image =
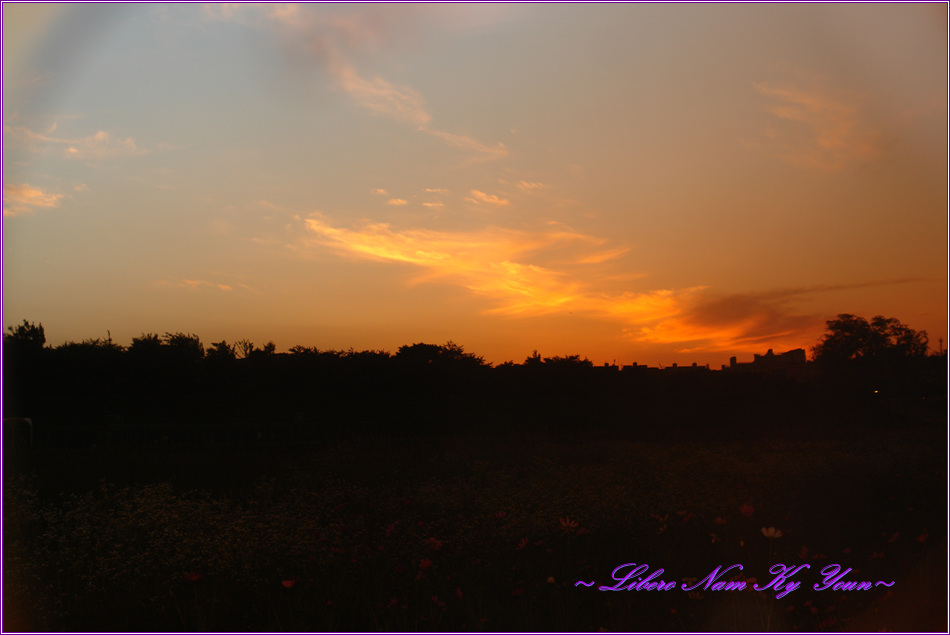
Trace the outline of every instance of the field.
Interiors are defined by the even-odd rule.
[[[764,421],[731,430],[673,431],[658,423],[648,435],[596,435],[579,428],[571,433],[518,433],[288,442],[33,449],[5,455],[4,514],[4,630],[194,630],[731,631],[946,630],[946,428],[941,421],[900,426]],[[677,585],[669,591],[600,591],[597,587],[617,585],[610,572],[626,563],[646,564]],[[754,590],[771,581],[770,566],[809,564],[793,578],[801,586],[778,599],[775,589]],[[815,589],[833,563],[850,570],[841,581],[871,581],[870,590]],[[715,591],[703,579],[717,568],[738,564],[719,579],[746,583],[745,590]]]

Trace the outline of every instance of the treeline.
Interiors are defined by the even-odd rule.
[[[259,348],[250,342],[213,342],[207,347],[191,333],[144,334],[123,347],[107,337],[47,347],[43,326],[26,322],[8,329],[3,338],[3,418],[28,417],[39,425],[107,430],[116,440],[126,438],[120,430],[150,430],[141,434],[170,438],[192,435],[200,426],[215,427],[218,433],[256,438],[298,434],[320,435],[449,433],[504,429],[649,430],[650,426],[700,426],[753,422],[766,418],[813,417],[815,413],[896,411],[930,398],[933,404],[944,394],[945,380],[940,359],[925,356],[896,372],[866,367],[793,377],[786,374],[740,374],[683,368],[681,372],[632,372],[596,366],[580,355],[545,358],[536,353],[519,364],[509,362],[495,367],[451,341],[442,345],[419,343],[400,347],[397,352],[323,350],[299,346],[279,353],[271,342]]]

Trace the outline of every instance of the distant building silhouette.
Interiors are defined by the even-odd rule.
[[[770,348],[765,355],[754,354],[753,362],[738,363],[735,356],[731,357],[729,365],[722,365],[722,371],[739,372],[772,372],[776,371],[793,373],[804,369],[806,365],[806,353],[804,349],[800,348],[776,355]]]

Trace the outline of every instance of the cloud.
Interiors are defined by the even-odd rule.
[[[414,17],[420,12],[414,7],[382,7],[373,5],[353,10],[303,7],[296,5],[247,4],[238,6],[228,5],[204,8],[209,19],[254,23],[256,17],[263,16],[277,31],[278,44],[286,49],[290,58],[322,66],[338,88],[342,89],[359,105],[377,115],[386,117],[410,126],[423,133],[439,139],[451,146],[476,153],[486,159],[507,157],[508,151],[503,143],[486,144],[471,137],[442,130],[432,126],[433,118],[420,94],[408,86],[398,86],[380,76],[368,77],[358,70],[353,59],[376,51],[395,34],[409,32]]]
[[[431,133],[426,127],[432,118],[425,108],[421,95],[407,87],[397,87],[380,77],[368,80],[360,76],[350,64],[340,61],[332,61],[326,66],[339,85],[360,105],[380,115],[387,116],[398,121],[412,125]]]
[[[818,316],[797,314],[787,303],[794,294],[786,295],[766,292],[724,295],[703,294],[677,314],[652,326],[643,327],[631,333],[637,341],[653,343],[671,343],[684,345],[684,352],[691,350],[724,351],[756,350],[770,346],[799,347],[803,342],[814,340],[814,333],[824,324]]]
[[[448,193],[449,191],[448,189],[442,188],[424,188],[423,191],[427,193]]]
[[[213,289],[221,291],[229,292],[233,291],[237,288],[253,291],[251,287],[242,283],[228,284],[197,279],[181,279],[174,282],[163,280],[159,280],[156,284],[162,287],[172,287],[196,290],[207,289]]]
[[[509,204],[509,200],[501,198],[496,195],[491,195],[474,189],[470,191],[472,197],[466,199],[467,201],[478,204],[483,203],[499,206],[504,206]]]
[[[602,250],[605,241],[556,225],[547,231],[529,232],[490,227],[477,232],[443,232],[421,229],[396,231],[388,224],[368,224],[356,230],[332,226],[318,215],[305,220],[313,244],[328,247],[344,255],[383,262],[410,264],[421,270],[413,281],[417,283],[435,280],[457,284],[480,296],[489,298],[494,304],[485,312],[510,316],[538,315],[573,312],[616,319],[629,324],[640,324],[676,315],[684,298],[694,291],[660,290],[616,295],[597,291],[583,271],[571,271],[572,263],[560,262],[569,268],[541,264],[551,252]],[[593,254],[585,258],[592,262],[601,262],[607,259]],[[581,255],[573,263],[585,261]]]
[[[47,134],[36,133],[24,127],[4,126],[4,132],[17,141],[26,143],[35,152],[42,152],[44,147],[66,146],[60,151],[63,157],[77,159],[100,159],[126,157],[145,154],[149,151],[139,147],[134,139],[130,137],[117,137],[106,131],[101,130],[92,135],[73,139],[52,137]],[[49,133],[55,130],[55,123]]]
[[[547,187],[545,184],[538,182],[533,182],[521,181],[515,185],[520,189],[525,190],[532,190],[543,189]]]
[[[440,202],[425,202],[421,204],[426,207],[435,208],[439,208],[444,206],[444,204]]]
[[[421,229],[396,230],[386,223],[368,223],[357,229],[335,227],[318,215],[305,219],[308,236],[305,246],[328,248],[347,257],[413,266],[418,271],[411,283],[439,282],[455,284],[491,302],[485,313],[514,317],[572,313],[615,322],[627,338],[642,344],[675,345],[681,352],[710,351],[754,352],[769,348],[797,348],[814,341],[823,329],[825,317],[797,310],[795,302],[817,294],[869,286],[915,282],[909,279],[862,282],[844,285],[827,285],[727,294],[717,293],[702,284],[685,288],[616,292],[604,285],[614,276],[604,275],[607,262],[627,253],[626,249],[607,246],[606,241],[553,223],[548,230],[531,232],[492,227],[470,232],[450,232]]]
[[[881,154],[879,135],[862,124],[857,107],[833,98],[820,89],[806,89],[790,84],[778,86],[764,82],[754,84],[755,91],[771,101],[766,110],[780,121],[766,132],[766,151],[791,163],[805,167],[829,170],[836,170],[851,164],[871,160]]]
[[[409,203],[405,199],[397,198],[392,198],[387,201],[387,205],[399,206],[403,206]]]
[[[372,190],[372,193],[378,195],[386,195],[388,194],[386,190],[381,188],[377,188],[377,189]]]
[[[59,206],[59,201],[63,198],[63,194],[54,194],[45,192],[41,189],[27,184],[3,184],[3,217],[10,217],[32,213],[35,208],[54,208]]]

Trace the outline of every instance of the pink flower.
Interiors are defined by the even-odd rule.
[[[186,572],[184,575],[185,580],[194,582],[203,579],[203,574],[196,572]]]
[[[577,527],[578,527],[578,523],[569,517],[564,518],[560,519],[560,525],[563,530],[569,531]]]
[[[754,511],[754,507],[747,503],[740,506],[739,509],[740,514],[747,517],[753,515]]]
[[[281,583],[283,587],[288,588],[288,589],[293,587],[298,581],[298,579],[290,579],[288,580],[283,580]]]
[[[917,541],[922,543],[926,541],[928,539],[929,535],[926,531],[923,534],[919,535],[916,539]]]
[[[725,518],[721,517],[718,517],[714,520],[714,524],[721,525],[725,525],[727,522]]]
[[[433,563],[429,558],[425,558],[420,561],[419,565],[419,569],[423,570],[427,570],[431,568]]]
[[[525,538],[522,538],[520,542],[518,543],[517,550],[521,550],[525,549],[528,545],[528,540],[525,536]]]
[[[433,549],[437,551],[441,549],[442,543],[441,541],[434,537],[429,537],[431,538],[426,539],[425,544]]]
[[[496,518],[503,519],[508,515],[505,511],[500,511],[495,514]]]
[[[432,601],[438,605],[440,607],[445,607],[445,603],[439,600],[437,596],[433,595],[434,596],[431,596]]]

